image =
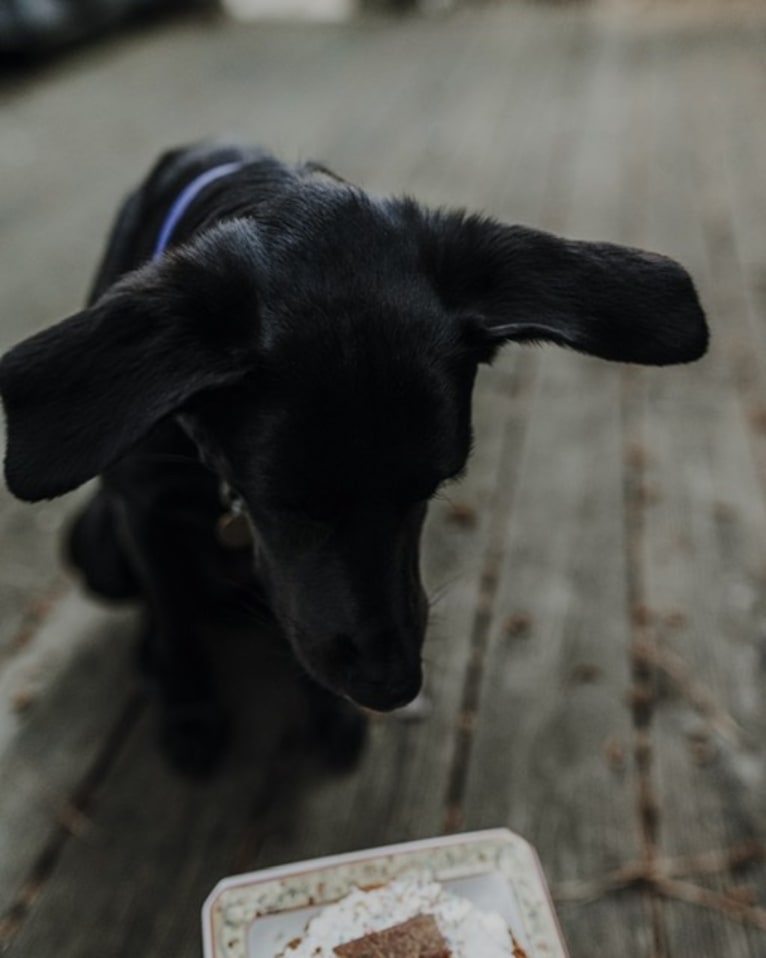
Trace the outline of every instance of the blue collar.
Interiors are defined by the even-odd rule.
[[[239,162],[231,162],[210,168],[190,182],[177,197],[169,211],[158,235],[153,254],[153,260],[157,259],[165,252],[174,231],[180,220],[196,197],[210,184],[216,180],[233,172],[242,167],[243,163]]]

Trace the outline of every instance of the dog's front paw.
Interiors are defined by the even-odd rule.
[[[201,778],[209,776],[217,767],[225,753],[229,737],[229,726],[225,715],[219,707],[211,702],[192,702],[165,707],[161,713],[160,730],[160,744],[164,754],[173,768],[186,777]]]

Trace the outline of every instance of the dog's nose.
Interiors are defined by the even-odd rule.
[[[422,679],[419,673],[416,678],[411,678],[394,684],[385,679],[381,682],[373,681],[357,681],[350,684],[347,693],[357,705],[376,711],[385,712],[401,708],[414,700],[420,691],[422,683]]]
[[[416,697],[422,686],[422,672],[419,656],[405,653],[371,654],[354,644],[353,651],[346,659],[343,680],[343,691],[359,705],[379,711],[389,711],[406,705]],[[381,637],[374,647],[386,649],[385,640]],[[347,654],[349,648],[346,643]]]

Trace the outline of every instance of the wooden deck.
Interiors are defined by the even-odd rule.
[[[326,774],[300,749],[300,707],[276,641],[222,636],[220,666],[239,710],[239,737],[225,770],[207,785],[174,780],[155,753],[152,717],[132,667],[133,611],[102,609],[81,596],[58,568],[56,534],[76,498],[31,509],[0,493],[0,950],[13,958],[196,958],[200,951],[198,911],[206,892],[225,874],[291,860],[451,831],[507,824],[535,844],[542,857],[573,958],[764,958],[766,954],[766,308],[766,13],[677,10],[612,15],[578,4],[551,7],[498,2],[436,20],[373,22],[328,27],[187,23],[128,38],[74,57],[0,92],[0,347],[74,310],[83,296],[117,199],[165,145],[223,131],[257,139],[290,158],[315,157],[375,191],[409,191],[425,201],[482,208],[504,218],[584,237],[646,245],[678,257],[694,272],[715,335],[710,356],[691,368],[648,371],[607,365],[553,349],[509,348],[477,386],[475,456],[467,479],[431,509],[426,570],[437,600],[427,653],[430,709],[419,721],[378,720],[360,769],[343,777]]]

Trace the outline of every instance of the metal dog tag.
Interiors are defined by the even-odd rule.
[[[216,534],[219,542],[225,549],[243,549],[252,546],[252,533],[247,519],[244,513],[231,510],[219,517],[216,526]]]

